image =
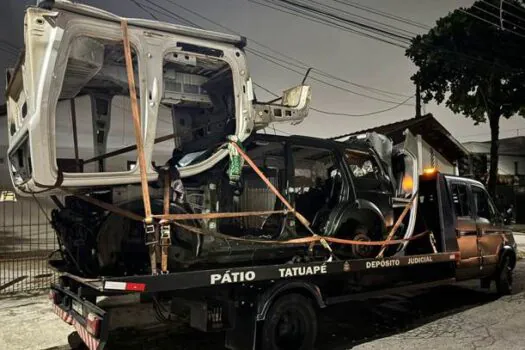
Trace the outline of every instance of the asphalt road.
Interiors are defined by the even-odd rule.
[[[361,350],[384,349],[416,349],[420,350],[459,349],[525,349],[525,260],[520,260],[515,271],[514,295],[498,298],[492,293],[479,289],[476,283],[440,287],[422,291],[398,294],[374,300],[339,305],[320,311],[318,349],[350,349]],[[67,349],[67,334],[73,330],[51,313],[46,296],[24,297],[0,300],[0,349]],[[162,350],[166,349],[222,349],[223,334],[204,334],[177,323],[167,328],[120,332],[111,336],[113,344],[110,350],[125,348],[129,350],[148,349]]]

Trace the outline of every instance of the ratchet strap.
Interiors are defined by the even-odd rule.
[[[168,250],[171,243],[171,238],[170,225],[167,223],[162,223],[161,221],[160,228],[161,262],[161,273],[168,273]],[[168,170],[164,175],[163,211],[164,215],[168,215],[170,212],[170,188],[171,178],[170,173]]]
[[[128,34],[128,27],[126,19],[121,21],[121,26],[123,34],[123,42],[127,76],[128,80],[129,90],[135,137],[137,147],[138,161],[140,176],[145,215],[144,221],[146,225],[152,224],[151,211],[151,206],[147,176],[147,172],[143,140],[141,130],[140,112],[137,100],[132,58],[131,55],[131,49]]]
[[[195,234],[212,236],[212,237],[229,240],[239,241],[249,243],[271,244],[296,245],[310,244],[324,240],[328,242],[347,245],[380,246],[387,245],[394,245],[418,239],[431,233],[431,231],[425,231],[406,239],[402,239],[378,241],[363,241],[344,239],[326,236],[318,236],[320,235],[284,240],[266,240],[243,237],[238,237],[212,232],[202,230],[196,227],[174,222],[173,224]]]
[[[222,218],[240,214],[245,216],[268,215],[276,212],[274,211],[262,211],[258,212],[221,213],[192,214],[192,217],[183,217],[173,221],[171,223],[190,232],[201,235],[206,235],[227,240],[242,241],[248,243],[275,244],[309,244],[319,242],[322,240],[333,243],[348,245],[379,246],[399,244],[418,239],[433,232],[425,231],[406,239],[393,239],[381,241],[361,241],[318,235],[308,237],[304,237],[286,240],[274,240],[260,239],[245,237],[237,237],[219,233],[205,231],[197,227],[179,223],[178,221],[182,220],[199,219],[213,214],[212,218]],[[132,220],[141,222],[145,219],[141,216],[129,211],[116,206],[85,195],[75,193],[69,190],[63,189],[66,192],[92,204]]]
[[[401,214],[396,221],[394,225],[390,231],[387,237],[386,241],[390,241],[392,239],[405,217],[408,213],[413,204],[417,197],[418,193],[417,190],[413,195],[412,197],[405,207]],[[377,258],[382,258],[387,246],[383,246],[377,256]]]

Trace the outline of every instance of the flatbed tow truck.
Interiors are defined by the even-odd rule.
[[[314,347],[317,330],[316,309],[352,300],[360,300],[412,289],[428,288],[470,279],[480,279],[482,287],[488,288],[494,281],[500,294],[511,293],[512,273],[516,261],[515,244],[511,231],[501,226],[498,218],[483,218],[483,197],[492,211],[493,205],[481,183],[473,180],[431,172],[420,175],[419,204],[418,215],[425,218],[427,227],[431,228],[436,241],[423,237],[409,242],[402,254],[381,258],[314,261],[306,263],[292,263],[272,265],[253,265],[148,275],[90,279],[68,274],[63,275],[57,284],[52,285],[50,295],[56,313],[64,320],[73,325],[84,343],[92,350],[105,348],[110,338],[111,320],[111,310],[96,306],[101,297],[113,298],[122,294],[139,293],[158,307],[162,300],[171,304],[168,313],[175,312],[183,307],[190,310],[190,326],[205,332],[225,332],[225,346],[230,349],[310,349]],[[460,216],[455,213],[465,204],[470,208]]]
[[[372,206],[385,218],[375,203],[379,197],[389,212],[405,207],[385,241],[365,239],[364,234],[349,236],[317,235],[307,219],[275,187],[251,159],[244,159],[288,210],[264,211],[265,215],[292,214],[311,236],[284,240],[263,240],[271,232],[263,225],[256,239],[222,235],[224,251],[243,240],[258,244],[242,247],[241,259],[214,264],[170,265],[163,248],[170,247],[169,223],[196,218],[203,219],[258,215],[262,212],[231,212],[170,213],[170,173],[164,177],[164,215],[153,215],[148,184],[161,176],[153,164],[155,144],[168,140],[177,141],[179,154],[168,145],[171,160],[176,157],[181,179],[209,171],[230,155],[230,182],[240,176],[242,144],[253,133],[275,122],[300,122],[307,116],[311,95],[310,87],[302,85],[284,92],[280,102],[257,103],[244,57],[244,38],[154,21],[122,18],[102,10],[64,0],[42,1],[40,8],[32,7],[26,11],[25,53],[8,76],[9,169],[17,193],[41,197],[67,193],[88,202],[98,199],[81,194],[101,188],[141,183],[144,217],[127,210],[127,215],[142,223],[149,251],[151,273],[130,270],[107,277],[105,273],[75,274],[68,269],[50,289],[54,312],[71,325],[90,350],[102,350],[108,346],[112,331],[120,326],[109,301],[132,294],[152,303],[159,319],[166,320],[183,308],[190,311],[190,326],[206,332],[225,332],[225,347],[232,349],[313,349],[317,331],[316,309],[347,301],[368,298],[402,290],[428,287],[479,278],[484,288],[495,282],[499,294],[510,293],[516,257],[513,233],[502,226],[503,222],[481,182],[432,172],[417,173],[412,151],[411,193],[403,197],[386,196],[378,182],[363,176],[380,174],[384,180],[393,178],[373,169],[374,153],[354,149],[351,157],[367,161],[341,166],[339,176],[344,182],[336,181],[338,169],[330,166],[330,194],[351,198],[350,208]],[[129,94],[135,142],[119,150],[108,150],[108,132],[115,123],[109,107],[114,96],[121,100]],[[82,257],[95,255],[93,246],[74,251],[82,239],[76,239],[97,224],[91,208],[65,222],[61,250]],[[88,122],[93,132],[93,154],[80,157],[76,121]],[[362,258],[336,253],[335,245],[380,246],[380,253]],[[156,138],[155,125],[163,112],[170,114],[175,133]],[[58,137],[73,135],[74,159],[60,157]],[[56,106],[69,99],[72,131],[65,131]],[[112,162],[126,167],[110,168],[105,158],[137,151],[135,155]],[[107,237],[118,237],[127,229],[121,224],[106,227]],[[100,201],[94,205],[122,216],[124,209]],[[370,189],[363,191],[349,176],[352,167]],[[402,239],[392,239],[410,210]],[[293,258],[283,253],[284,244],[295,245]],[[324,143],[339,155],[344,144]],[[294,144],[282,151],[290,161]],[[140,321],[140,316],[129,311],[128,321]],[[268,160],[268,168],[281,169],[280,163]],[[263,261],[254,259],[266,243]],[[157,248],[161,250],[161,274],[158,270]],[[138,254],[130,254],[131,265],[141,259]],[[307,204],[321,199],[308,196]],[[76,117],[76,102],[79,112],[90,114]],[[307,161],[304,170],[313,170]],[[321,245],[325,254],[316,254]],[[273,143],[282,147],[284,139]],[[198,239],[195,250],[202,248]],[[343,210],[329,212],[345,214]]]

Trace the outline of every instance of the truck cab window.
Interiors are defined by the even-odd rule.
[[[456,216],[461,217],[467,217],[471,216],[471,212],[469,202],[467,188],[466,184],[452,183],[451,186],[452,199]]]
[[[472,190],[474,202],[476,210],[476,215],[478,218],[482,218],[487,220],[493,223],[495,223],[497,217],[495,208],[489,197],[487,192],[483,189],[476,186],[472,186]]]

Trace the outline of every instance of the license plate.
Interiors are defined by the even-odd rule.
[[[72,309],[80,315],[83,316],[83,308],[81,303],[75,300],[72,300]]]

